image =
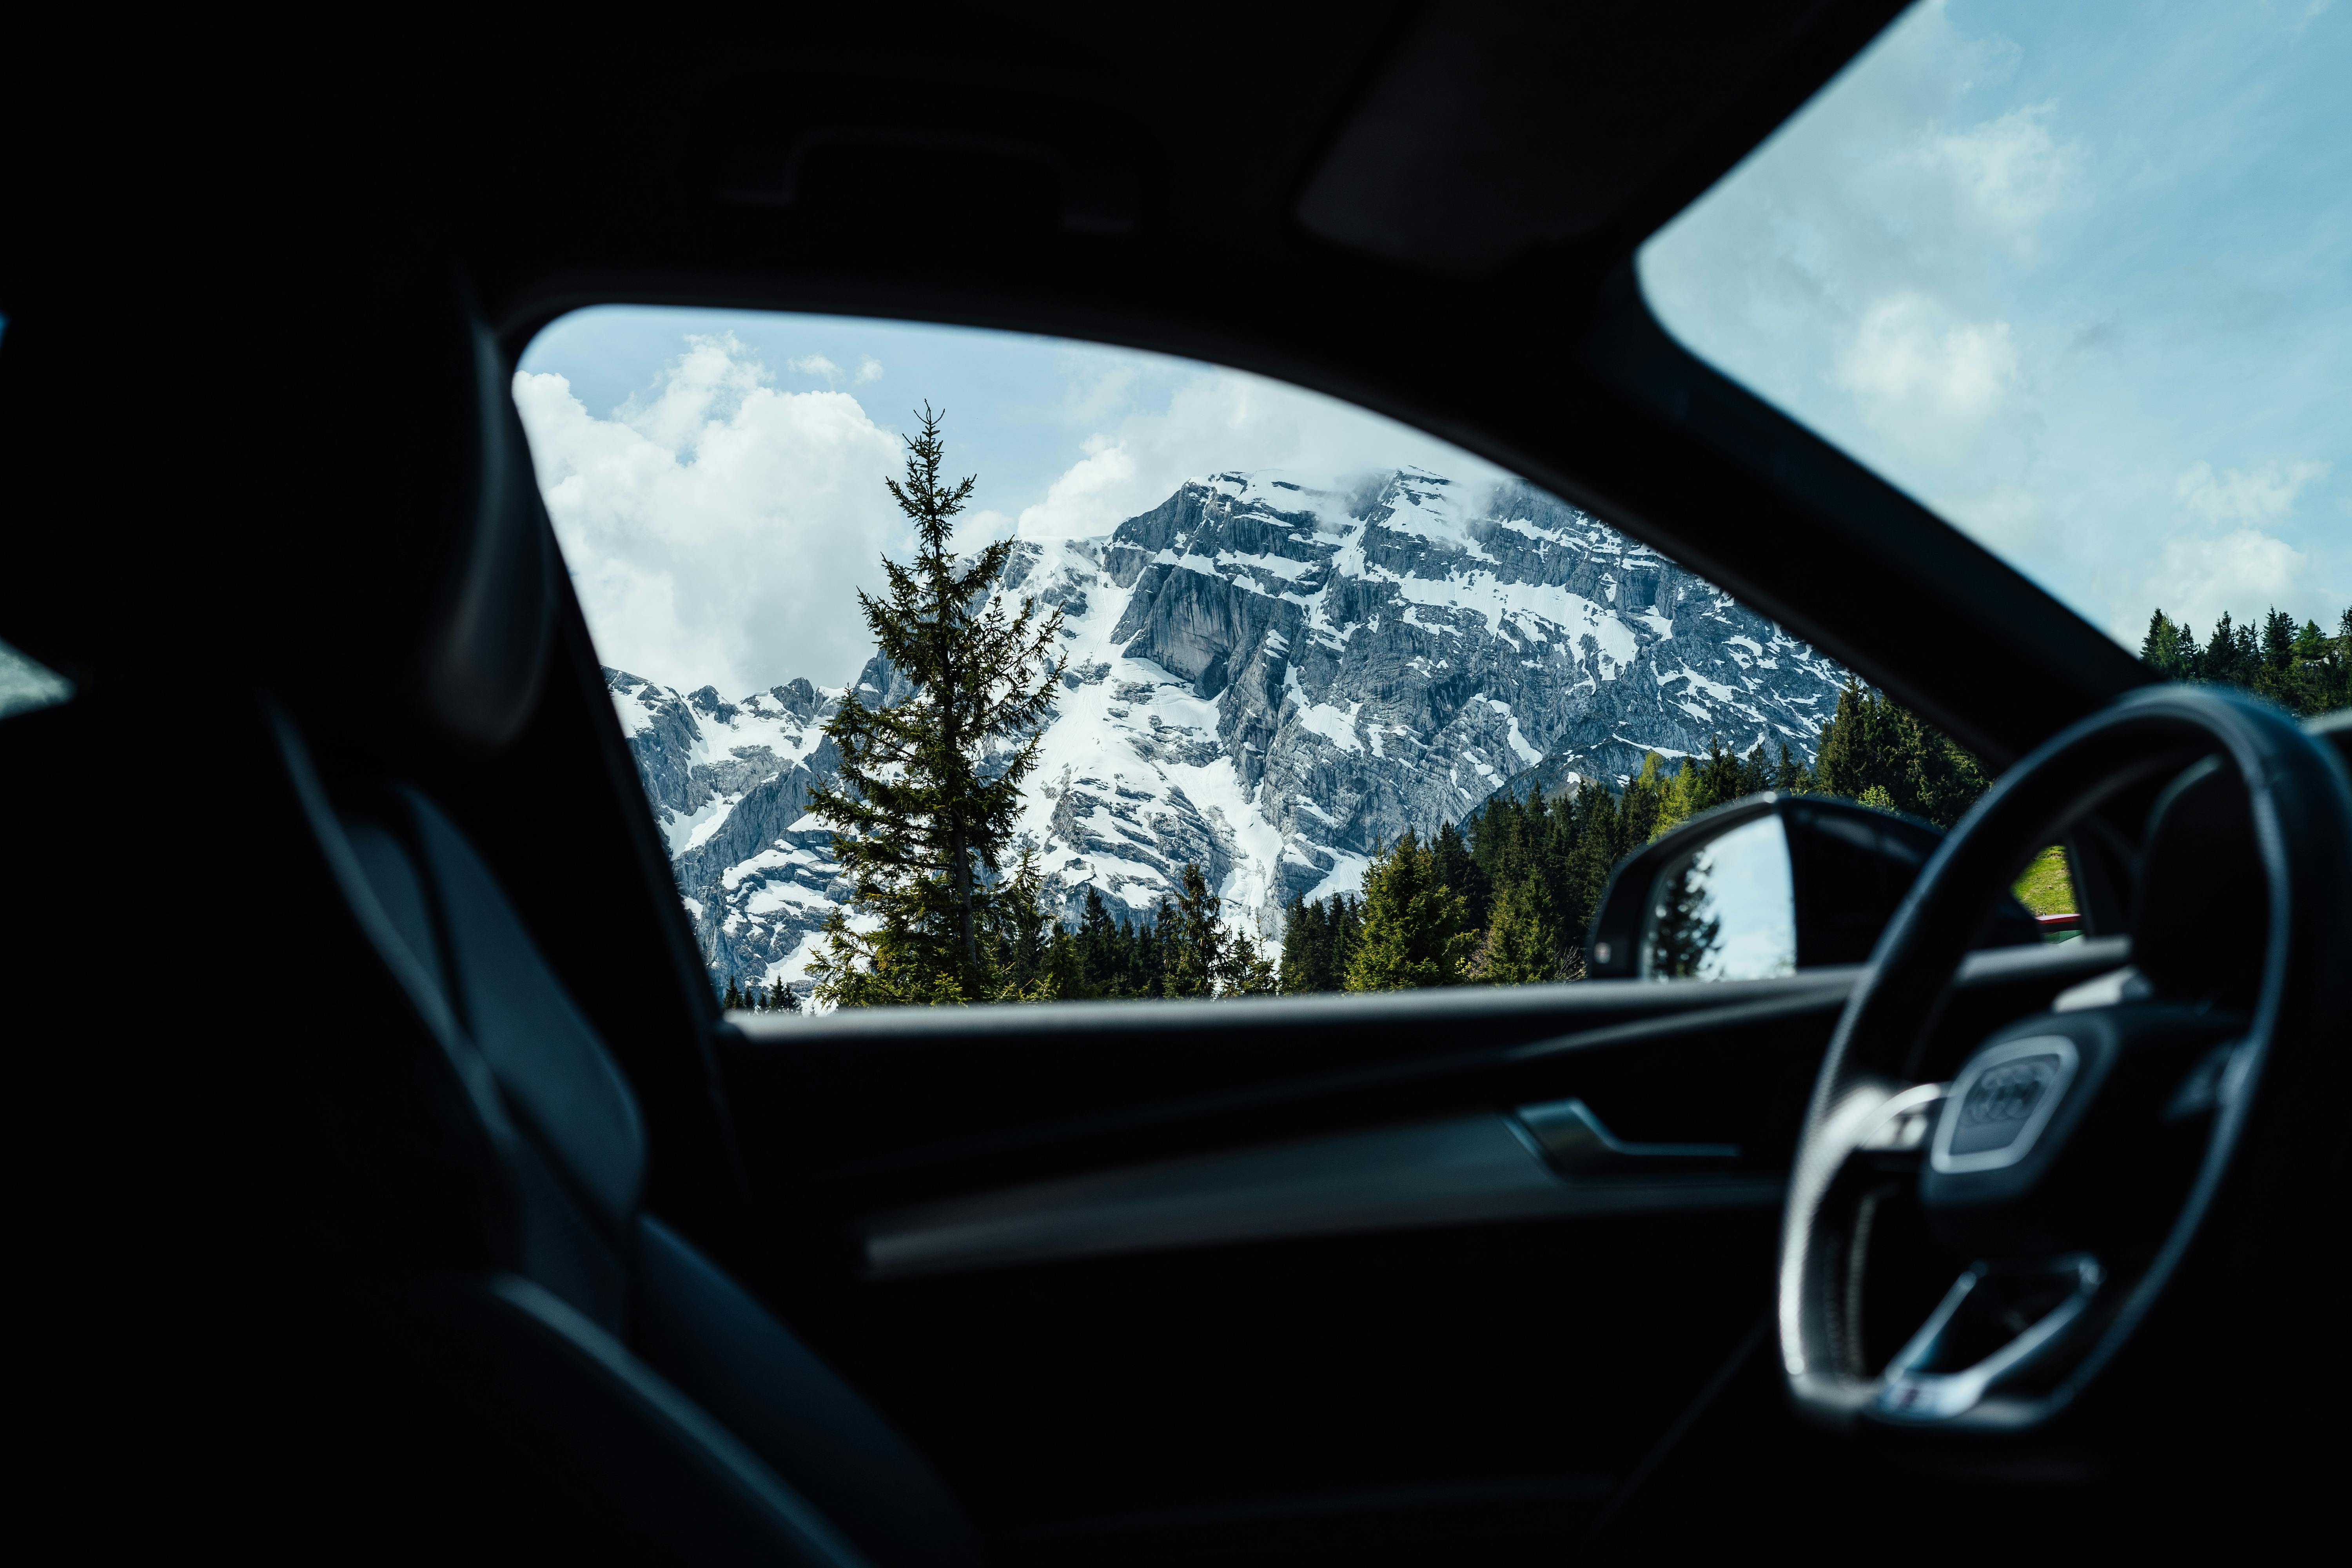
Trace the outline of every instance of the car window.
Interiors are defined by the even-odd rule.
[[[1975,760],[1776,625],[1601,521],[1461,450],[1327,397],[1206,364],[1017,334],[804,316],[608,307],[563,318],[529,346],[514,383],[549,508],[715,990],[730,1005],[799,1009],[884,1003],[1222,995],[1576,979],[1592,909],[1618,860],[1699,810],[1765,788],[1828,791],[1949,823],[1984,785]],[[964,825],[968,887],[939,840],[950,817]],[[1774,972],[1759,952],[1696,973],[1728,977]]]
[[[2352,6],[2213,1],[2110,10],[2014,0],[1928,0],[1909,9],[1799,113],[1639,252],[1643,295],[1664,326],[1692,351],[1844,449],[2023,572],[2168,677],[2240,684],[2307,714],[2352,703]]]

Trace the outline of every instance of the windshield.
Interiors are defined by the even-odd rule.
[[[2352,701],[2352,5],[2322,1],[2147,5],[2127,12],[2019,0],[1930,0],[1909,10],[1786,126],[1643,247],[1638,272],[1651,308],[1685,346],[1884,475],[2168,675],[2231,680],[2308,711]]]

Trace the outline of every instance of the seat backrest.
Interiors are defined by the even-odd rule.
[[[646,1152],[635,1099],[593,1028],[567,996],[493,878],[459,830],[420,793],[397,786],[378,791],[370,810],[318,811],[318,827],[365,929],[414,1000],[421,1035],[466,1084],[508,1176],[505,1267],[485,1277],[433,1281],[425,1315],[493,1426],[562,1445],[597,1498],[619,1510],[631,1528],[668,1549],[727,1556],[752,1545],[790,1561],[936,1563],[975,1560],[975,1538],[944,1485],[905,1441],[740,1286],[674,1233],[637,1210]],[[305,765],[289,731],[289,767]]]
[[[379,427],[330,410],[286,442],[309,489],[239,499],[237,515],[110,600],[101,559],[158,514],[166,464],[135,465],[100,509],[119,531],[72,527],[42,410],[71,404],[78,322],[39,300],[0,342],[11,519],[45,531],[26,570],[0,576],[0,621],[86,688],[68,707],[7,722],[0,754],[12,910],[35,929],[7,947],[29,1121],[10,1150],[31,1204],[24,1303],[34,1324],[23,1402],[58,1516],[103,1554],[145,1557],[196,1539],[236,1539],[247,1555],[333,1557],[488,1552],[524,1558],[906,1563],[975,1561],[975,1536],[943,1482],[885,1421],[746,1291],[642,1209],[651,1151],[635,1093],[472,844],[405,776],[449,776],[514,741],[538,711],[564,585],[496,344],[453,288],[418,286],[380,323],[369,398],[404,415]],[[74,796],[100,825],[170,824],[141,856],[172,863],[183,898],[132,917],[84,843],[40,826],[111,739],[133,732],[186,776],[104,766]],[[109,945],[172,932],[152,1016],[103,1018],[118,962]],[[275,354],[236,335],[230,305],[197,300],[216,326],[220,374],[283,382]]]

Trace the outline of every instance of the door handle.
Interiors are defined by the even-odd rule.
[[[1627,1142],[1616,1137],[1583,1100],[1573,1098],[1517,1108],[1511,1120],[1532,1147],[1557,1170],[1568,1175],[1666,1174],[1695,1167],[1708,1168],[1736,1159],[1740,1152],[1737,1144]]]

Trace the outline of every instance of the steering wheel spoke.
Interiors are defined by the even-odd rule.
[[[1925,1159],[1943,1101],[1950,1087],[1942,1081],[1916,1084],[1890,1096],[1864,1124],[1854,1142],[1853,1156],[1867,1162],[1874,1169],[1892,1173],[1916,1173]]]
[[[2039,1260],[1976,1264],[1960,1275],[1930,1317],[1885,1369],[1872,1404],[1876,1414],[1895,1420],[1942,1422],[1978,1408],[1990,1395],[2046,1365],[2063,1351],[2107,1279],[2102,1265],[2087,1252]]]

